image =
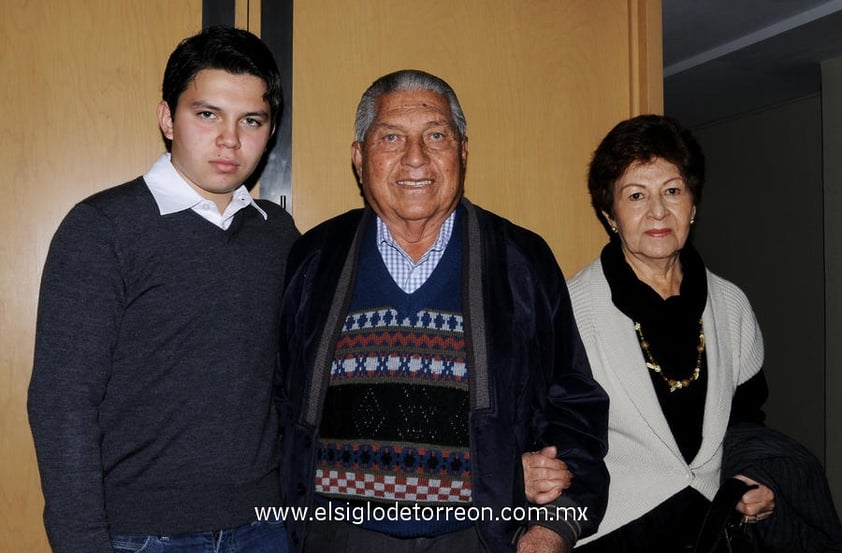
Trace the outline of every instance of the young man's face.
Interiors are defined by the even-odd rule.
[[[221,213],[229,202],[232,192],[248,178],[258,165],[273,131],[270,106],[264,98],[266,86],[263,80],[252,75],[239,75],[216,69],[206,69],[200,71],[179,98],[174,116],[166,102],[160,102],[158,109],[159,122],[164,135],[172,141],[171,157],[174,167],[201,196],[216,203]]]

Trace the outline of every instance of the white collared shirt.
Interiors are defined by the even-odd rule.
[[[232,198],[224,212],[220,213],[216,204],[212,201],[204,198],[196,191],[188,183],[176,170],[171,162],[171,157],[170,153],[164,153],[143,177],[157,205],[161,215],[165,215],[191,209],[206,220],[224,230],[229,227],[235,214],[242,209],[251,205],[267,220],[268,214],[258,206],[244,185],[233,191]]]

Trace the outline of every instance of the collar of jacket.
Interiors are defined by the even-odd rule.
[[[488,364],[488,351],[485,312],[482,282],[484,261],[480,227],[476,208],[464,197],[459,204],[466,211],[459,228],[463,236],[462,280],[463,312],[468,366],[471,373],[470,381],[471,407],[472,411],[488,409],[491,405]],[[337,282],[331,306],[324,324],[324,330],[319,341],[310,378],[305,405],[305,423],[314,426],[318,425],[327,388],[332,357],[351,302],[356,281],[356,268],[365,230],[375,213],[366,206],[357,227]]]

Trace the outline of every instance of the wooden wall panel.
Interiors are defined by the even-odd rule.
[[[0,93],[5,107],[0,135],[0,184],[4,198],[0,205],[0,542],[3,551],[36,553],[49,551],[42,525],[43,502],[25,407],[26,393],[31,372],[34,323],[40,274],[49,242],[60,220],[74,203],[91,193],[142,174],[163,150],[155,115],[164,63],[177,41],[201,28],[201,0],[143,0],[4,0],[0,28]]]
[[[360,94],[378,75],[410,66],[440,75],[455,87],[468,117],[470,135],[467,193],[472,200],[544,235],[569,275],[596,255],[605,238],[589,206],[585,186],[586,164],[599,138],[619,120],[642,111],[661,111],[659,0],[466,0],[462,1],[356,0],[303,0],[295,3],[293,141],[293,212],[302,231],[328,217],[361,204],[349,162],[354,112]],[[38,284],[49,241],[62,217],[75,202],[92,193],[143,173],[163,148],[154,116],[165,59],[178,41],[201,27],[201,0],[66,0],[4,0],[0,29],[0,96],[8,107],[0,135],[0,186],[6,195],[0,206],[0,542],[5,551],[49,552],[41,521],[42,498],[25,408],[30,371]],[[259,1],[237,0],[236,24],[259,30]]]
[[[660,111],[660,2],[642,0],[533,0],[525,3],[506,0],[432,0],[422,3],[406,0],[347,0],[339,11],[331,0],[311,0],[294,4],[293,213],[301,230],[361,203],[349,160],[355,107],[364,89],[380,75],[402,68],[419,68],[441,76],[456,89],[468,119],[469,153],[466,188],[469,199],[542,234],[554,250],[566,274],[571,274],[595,257],[606,238],[591,209],[585,185],[586,165],[599,139],[618,121],[641,111]]]

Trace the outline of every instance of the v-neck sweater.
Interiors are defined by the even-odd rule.
[[[81,543],[95,535],[106,541],[109,533],[167,535],[236,527],[254,520],[254,507],[280,502],[278,475],[278,420],[272,404],[272,381],[277,355],[278,317],[287,250],[298,234],[288,214],[271,202],[260,201],[269,218],[250,208],[239,211],[226,231],[188,210],[161,215],[142,177],[90,197],[74,207],[62,223],[53,240],[43,274],[29,410],[47,502],[45,519],[49,533],[64,543]],[[86,536],[67,536],[85,526]],[[100,551],[91,544],[79,550]]]

